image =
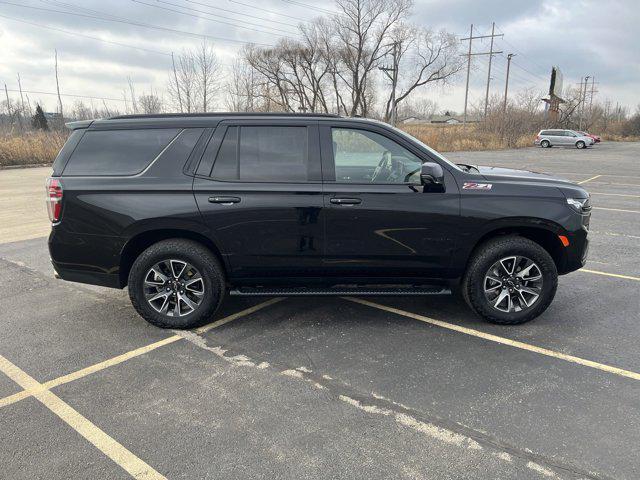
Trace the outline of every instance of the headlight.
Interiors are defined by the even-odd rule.
[[[566,200],[568,205],[573,208],[576,212],[581,213],[585,213],[591,210],[589,198],[567,198]]]

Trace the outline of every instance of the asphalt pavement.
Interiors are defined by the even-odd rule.
[[[45,169],[0,171],[0,257],[2,301],[0,316],[0,478],[133,478],[315,479],[320,478],[393,479],[563,478],[640,479],[640,143],[605,143],[586,150],[564,148],[448,153],[452,161],[545,171],[579,182],[593,194],[589,261],[585,269],[561,277],[556,299],[541,317],[521,326],[505,327],[483,323],[457,297],[409,298],[229,298],[210,326],[182,333],[157,329],[138,317],[124,292],[54,280],[46,247],[46,214],[43,207]]]

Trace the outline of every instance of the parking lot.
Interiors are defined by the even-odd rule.
[[[640,143],[605,143],[586,150],[563,148],[451,153],[450,160],[550,172],[582,184],[593,195],[589,261],[586,268],[560,278],[556,299],[541,317],[523,326],[503,327],[482,322],[456,297],[276,298],[229,298],[213,323],[194,331],[165,331],[149,325],[135,313],[125,292],[54,280],[46,246],[47,223],[43,197],[48,169],[0,170],[0,255],[2,302],[0,313],[0,478],[359,478],[366,479],[521,478],[640,479]]]

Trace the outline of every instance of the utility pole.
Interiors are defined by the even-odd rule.
[[[391,125],[395,126],[397,121],[396,92],[398,80],[399,54],[401,50],[401,42],[394,42],[392,52],[392,66],[390,67],[384,66],[378,67],[391,81],[391,104],[390,119]]]
[[[580,98],[579,103],[580,103],[579,126],[579,130],[582,130],[582,126],[584,111],[584,105],[586,101],[586,97],[587,91],[588,81],[591,76],[585,76],[584,79],[584,84],[582,79],[581,78],[580,91]],[[583,90],[583,85],[585,86]]]
[[[56,84],[57,92],[59,107],[60,118],[63,124],[64,122],[63,109],[59,86],[58,65],[57,54],[57,50],[58,49],[54,50],[55,54],[55,72]]]
[[[488,107],[489,91],[491,76],[491,71],[493,52],[494,37],[495,27],[495,22],[492,22],[492,29],[490,43],[489,62],[488,67],[487,80],[485,100],[484,117],[486,117]]]
[[[511,59],[517,54],[509,53],[507,56],[507,63],[506,76],[505,89],[503,107],[503,114],[507,113],[506,112],[507,102],[507,98],[509,79],[510,67]]]
[[[496,37],[502,37],[503,34],[494,34],[495,25],[495,21],[492,25],[492,31],[491,35],[477,36],[473,36],[473,23],[471,26],[469,37],[460,39],[462,41],[469,40],[469,44],[468,53],[462,55],[467,57],[467,73],[465,93],[464,115],[463,122],[465,125],[467,122],[467,113],[468,97],[471,61],[471,57],[475,55],[489,55],[489,75],[487,83],[487,99],[488,99],[489,82],[490,78],[491,59],[494,54],[504,53],[501,51],[493,51],[493,39]],[[472,53],[472,41],[476,39],[481,39],[483,38],[491,38],[491,47],[490,52],[486,52]],[[485,102],[485,114],[486,116],[487,104],[487,100]]]
[[[466,124],[467,118],[467,113],[468,95],[470,74],[471,58],[472,49],[473,31],[473,24],[471,24],[470,30],[470,34],[468,38],[469,42],[469,47],[467,57],[467,68],[466,83],[465,94],[464,109],[463,124],[467,125]]]

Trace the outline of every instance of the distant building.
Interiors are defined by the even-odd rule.
[[[61,115],[57,112],[44,112],[44,115],[47,120],[47,121],[59,119],[61,118]]]

